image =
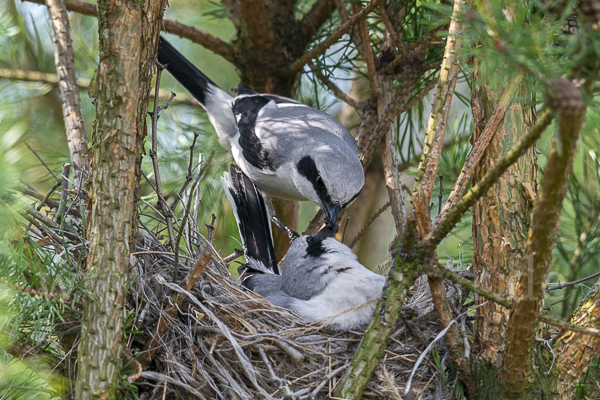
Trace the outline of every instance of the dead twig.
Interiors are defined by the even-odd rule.
[[[155,177],[155,184],[154,188],[157,194],[159,204],[167,224],[170,246],[174,251],[175,239],[172,220],[173,216],[171,209],[168,206],[162,192],[162,185],[160,177],[160,172],[158,164],[157,149],[157,125],[160,111],[167,108],[170,100],[163,106],[158,106],[158,99],[160,83],[163,68],[160,64],[156,63],[157,67],[157,71],[153,111],[151,115],[152,119],[151,138],[152,136],[152,147],[150,152],[150,156],[152,161]],[[175,96],[172,92],[171,99]]]

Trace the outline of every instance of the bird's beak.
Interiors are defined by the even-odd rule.
[[[323,202],[323,208],[330,225],[335,226],[337,219],[339,213],[341,209],[340,205],[335,203],[327,203]]]
[[[318,233],[314,235],[315,238],[322,241],[328,237],[335,237],[336,231],[333,227],[328,224],[326,224]]]
[[[274,215],[272,218],[272,222],[279,228],[285,232],[288,236],[291,242],[300,236],[298,233],[292,230],[284,224],[277,218]]]

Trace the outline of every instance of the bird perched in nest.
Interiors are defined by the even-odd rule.
[[[274,219],[288,233],[291,243],[284,262],[283,271],[279,274],[274,254],[269,219],[262,197],[249,178],[237,166],[231,165],[229,174],[225,173],[222,181],[225,191],[233,209],[242,240],[247,263],[239,268],[243,285],[264,297],[274,305],[287,308],[296,312],[307,322],[320,321],[336,330],[352,330],[364,327],[370,319],[385,282],[386,278],[369,270],[359,263],[356,256],[349,247],[328,236],[329,228],[323,228],[318,234],[301,236]]]
[[[169,43],[161,36],[158,51],[158,62],[197,99],[207,113],[210,121],[215,128],[222,145],[231,149],[235,161],[263,193],[268,196],[291,200],[309,200],[322,208],[331,224],[335,223],[339,212],[349,206],[356,198],[364,185],[364,173],[354,139],[340,123],[328,114],[285,97],[268,94],[258,94],[244,84],[239,85],[234,98],[221,89],[186,59]]]

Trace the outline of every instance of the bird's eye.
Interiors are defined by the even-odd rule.
[[[322,180],[321,176],[318,176],[316,181],[317,183],[317,187],[320,189],[324,189],[325,187],[325,185],[323,179]]]

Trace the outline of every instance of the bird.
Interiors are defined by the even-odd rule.
[[[357,258],[350,248],[329,235],[330,227],[325,227],[316,234],[301,236],[273,217],[273,222],[286,231],[291,242],[280,275],[274,254],[269,219],[262,197],[250,179],[238,168],[232,164],[229,173],[224,174],[222,181],[227,196],[232,206],[242,241],[247,262],[238,268],[243,286],[262,296],[275,306],[283,307],[294,311],[308,322],[320,322],[334,330],[343,331],[362,329],[369,321],[386,281],[385,277],[369,270],[358,262]]]
[[[266,196],[292,200],[308,200],[320,206],[324,211],[328,221],[334,224],[340,212],[348,207],[358,196],[364,185],[364,172],[354,138],[336,119],[326,113],[286,97],[270,94],[258,94],[245,84],[240,84],[235,91],[237,95],[233,97],[219,87],[190,62],[165,39],[160,37],[158,51],[158,61],[204,108],[219,137],[220,144],[231,150],[234,160],[242,170]]]

